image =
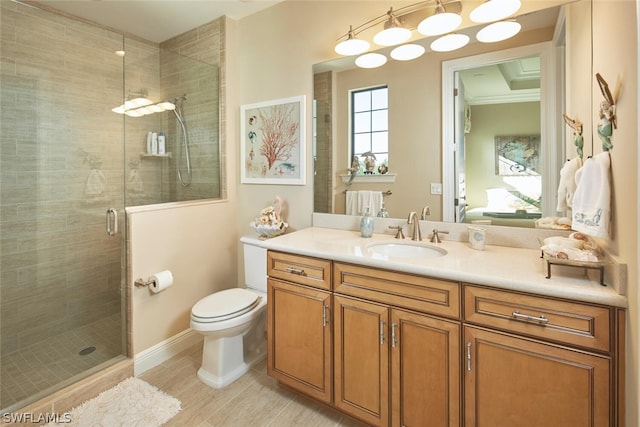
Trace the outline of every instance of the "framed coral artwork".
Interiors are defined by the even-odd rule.
[[[241,183],[255,184],[305,185],[305,95],[294,97],[241,106]]]

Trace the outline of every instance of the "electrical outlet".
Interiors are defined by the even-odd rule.
[[[431,194],[434,195],[441,195],[442,193],[442,184],[440,183],[431,183]]]

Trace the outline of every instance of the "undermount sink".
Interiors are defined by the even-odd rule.
[[[406,258],[431,258],[443,256],[447,254],[446,250],[436,246],[435,246],[412,241],[410,242],[383,242],[370,244],[367,248],[370,253],[374,255],[379,255],[387,257]]]

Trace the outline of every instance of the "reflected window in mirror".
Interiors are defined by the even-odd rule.
[[[352,169],[358,168],[357,174],[375,174],[380,165],[388,165],[388,149],[389,145],[388,136],[389,129],[388,116],[389,107],[388,98],[388,89],[386,85],[372,88],[354,90],[350,92],[351,108],[351,147],[352,159],[350,163]]]

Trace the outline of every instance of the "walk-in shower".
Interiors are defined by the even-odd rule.
[[[124,359],[127,354],[127,332],[125,207],[130,206],[220,197],[219,134],[219,45],[202,40],[208,63],[178,54],[187,37],[158,44],[128,37],[90,23],[14,1],[0,0],[2,71],[0,75],[0,369],[0,413],[14,411],[88,375]],[[187,106],[183,96],[175,98],[175,111],[135,117],[113,113],[112,108],[124,104],[130,89],[146,88],[153,99],[166,100],[179,94],[190,94]],[[146,152],[146,135],[151,131],[163,132],[167,139],[167,154],[151,155]]]

